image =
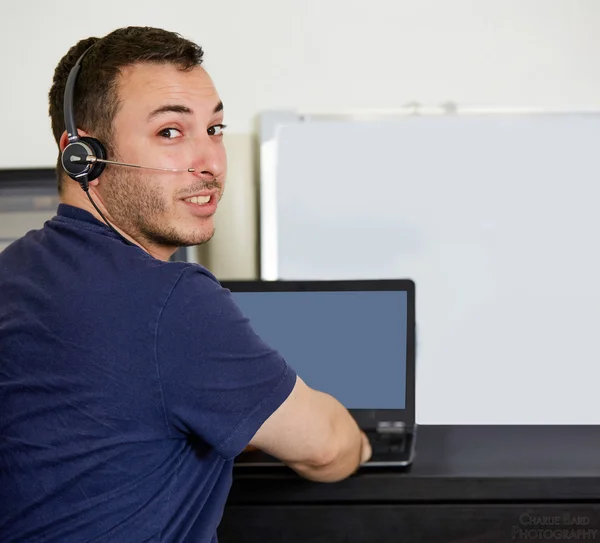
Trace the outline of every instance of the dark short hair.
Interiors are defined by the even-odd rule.
[[[92,37],[81,40],[69,50],[56,67],[51,88],[49,92],[49,112],[54,137],[58,146],[65,128],[63,102],[66,83],[70,71],[84,51],[93,45],[84,58],[77,80],[74,95],[74,113],[78,128],[84,130],[101,141],[110,153],[113,120],[119,108],[118,85],[118,78],[122,69],[143,62],[172,64],[183,70],[189,70],[203,63],[203,51],[201,47],[176,33],[152,27],[131,27],[119,28],[102,38]],[[58,187],[61,191],[64,172],[60,159],[60,146],[57,164]]]

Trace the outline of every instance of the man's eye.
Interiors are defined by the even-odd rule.
[[[159,135],[167,139],[172,139],[181,135],[181,133],[178,129],[174,128],[165,128],[159,132]]]
[[[222,124],[212,125],[208,130],[208,134],[212,136],[215,135],[221,135],[226,127],[226,125]]]

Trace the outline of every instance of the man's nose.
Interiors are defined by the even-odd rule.
[[[196,142],[193,158],[192,166],[195,176],[204,181],[210,181],[215,179],[220,180],[223,176],[225,171],[226,161],[224,148],[222,142],[216,142],[208,136],[200,141]]]

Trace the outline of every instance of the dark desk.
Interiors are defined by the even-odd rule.
[[[340,483],[328,484],[308,482],[290,471],[254,473],[236,471],[232,488],[219,533],[220,543],[295,542],[344,543],[389,542],[463,542],[482,543],[520,541],[600,541],[600,426],[421,426],[418,432],[416,461],[410,470],[394,472],[364,470]]]

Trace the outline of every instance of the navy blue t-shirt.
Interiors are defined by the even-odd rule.
[[[214,542],[231,483],[233,458],[242,451],[262,423],[280,406],[292,390],[297,376],[280,355],[257,336],[230,296],[210,272],[196,264],[159,261],[137,247],[128,245],[85,210],[61,204],[55,217],[0,252],[0,541],[91,541]]]

